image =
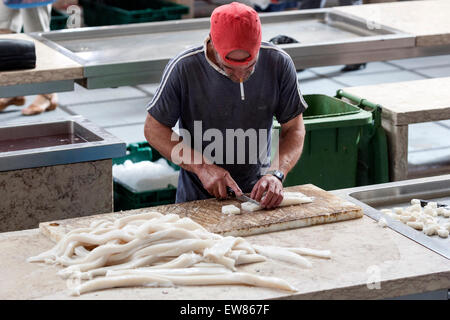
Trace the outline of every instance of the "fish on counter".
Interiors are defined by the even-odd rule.
[[[42,262],[64,266],[58,274],[65,279],[77,280],[69,293],[73,295],[109,288],[139,286],[166,287],[180,285],[230,285],[237,284],[264,287],[280,290],[298,291],[285,280],[275,277],[258,275],[237,270],[240,265],[264,262],[267,258],[279,260],[306,268],[312,267],[311,262],[300,255],[308,255],[323,258],[331,258],[330,252],[326,250],[317,250],[306,248],[261,247],[250,243],[241,237],[223,236],[208,231],[199,224],[188,218],[181,218],[175,214],[162,214],[156,211],[150,211],[112,220],[102,219],[93,221],[89,227],[77,228],[67,233],[53,248],[34,257],[29,257],[28,262]]]

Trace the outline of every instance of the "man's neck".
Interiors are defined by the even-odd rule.
[[[206,47],[208,59],[218,67],[220,68],[220,67],[217,62],[215,55],[215,53],[211,40],[208,39],[207,42],[207,47]]]

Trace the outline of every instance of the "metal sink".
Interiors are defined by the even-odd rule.
[[[445,257],[450,260],[450,238],[443,239],[436,235],[430,237],[406,225],[399,221],[392,219],[381,212],[380,209],[391,209],[395,207],[408,207],[412,198],[434,201],[450,205],[450,175],[437,176],[425,178],[408,180],[382,184],[345,189],[333,191],[332,193],[347,199],[363,208],[364,214],[372,218],[377,221],[383,216],[388,223],[388,227]],[[440,219],[450,223],[450,218],[439,217]]]
[[[104,140],[71,119],[63,121],[43,124],[34,124],[12,127],[6,127],[0,128],[0,152],[6,152],[48,147],[55,147],[60,145],[64,145],[100,141]]]
[[[410,205],[410,200],[414,198],[433,200],[443,202],[449,202],[448,205],[450,205],[450,181],[446,180],[440,181],[428,181],[418,182],[408,185],[401,185],[371,190],[355,192],[349,193],[350,196],[375,208],[380,208],[396,206],[400,206],[403,204]]]
[[[20,169],[73,163],[120,157],[126,154],[126,144],[122,141],[80,116],[75,116],[65,119],[32,123],[23,123],[0,126],[0,171],[6,171]]]

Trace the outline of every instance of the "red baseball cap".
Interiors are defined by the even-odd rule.
[[[214,47],[223,60],[232,65],[246,65],[257,56],[260,48],[262,35],[260,19],[257,13],[253,8],[238,2],[233,2],[229,4],[220,6],[215,9],[211,16],[211,28],[210,33]],[[234,50],[244,50],[251,55],[244,61],[236,61],[228,59],[226,56]]]

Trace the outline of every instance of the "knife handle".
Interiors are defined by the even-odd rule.
[[[234,197],[236,196],[235,193],[231,188],[232,187],[226,186],[227,195],[230,197]]]

